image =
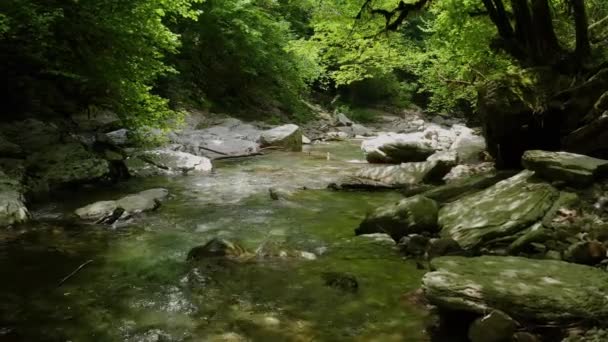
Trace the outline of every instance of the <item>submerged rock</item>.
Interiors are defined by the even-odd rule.
[[[350,274],[343,273],[337,272],[325,272],[320,275],[324,281],[325,285],[346,292],[356,293],[359,288],[359,284],[355,276]]]
[[[118,220],[123,220],[132,216],[140,213],[157,209],[160,205],[161,201],[165,199],[169,193],[166,189],[159,188],[142,191],[136,194],[126,196],[116,201],[104,201],[96,202],[76,210],[75,213],[78,217],[84,220],[93,221],[100,223],[112,223]]]
[[[423,196],[415,196],[402,200],[397,203],[376,209],[373,213],[364,219],[364,220],[355,231],[356,235],[379,233],[385,233],[391,236],[395,241],[399,241],[401,238],[410,234],[431,233],[436,232],[438,227],[437,222],[438,207],[436,202]]]
[[[536,172],[538,175],[551,181],[564,181],[576,185],[586,185],[590,184],[595,180],[601,177],[608,175],[608,160],[604,160],[567,152],[552,152],[537,150],[531,150],[524,153],[522,160],[523,165],[528,169]]]
[[[227,240],[218,238],[214,238],[205,244],[206,245],[196,247],[190,250],[187,256],[187,260],[192,261],[197,261],[209,258],[224,257],[241,257],[249,254],[244,248],[239,245]]]
[[[260,136],[260,143],[261,147],[267,147],[274,146],[283,148],[294,151],[302,151],[302,132],[299,126],[292,124],[287,124],[262,132]]]
[[[439,224],[441,228],[441,236],[455,239],[464,249],[476,249],[500,239],[514,241],[519,233],[542,219],[552,206],[559,196],[559,192],[549,184],[539,182],[533,178],[533,171],[524,171],[517,175],[502,181],[482,191],[462,198],[454,202],[445,205],[439,212]]]
[[[529,321],[537,323],[545,323],[564,324],[583,321],[602,321],[608,318],[608,273],[591,267],[552,260],[535,260],[517,257],[506,257],[485,256],[475,258],[453,257],[444,257],[433,259],[430,264],[435,271],[426,274],[423,278],[423,288],[427,297],[431,303],[447,310],[463,311],[484,314],[493,310],[499,310],[519,321]]]

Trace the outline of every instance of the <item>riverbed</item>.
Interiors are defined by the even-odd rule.
[[[392,241],[379,238],[355,237],[353,230],[371,209],[401,198],[397,193],[334,192],[326,189],[327,185],[365,165],[358,141],[311,145],[300,153],[273,151],[263,156],[216,162],[212,174],[134,179],[111,187],[83,189],[77,192],[65,192],[33,209],[34,222],[0,234],[0,341],[405,341],[427,341],[423,327],[424,312],[403,299],[403,295],[419,287],[423,272],[399,254]],[[78,222],[69,215],[74,209],[99,200],[115,199],[130,193],[156,187],[169,189],[171,196],[157,211],[140,216],[125,224],[112,227]],[[306,252],[307,258],[267,258],[248,263],[202,268],[186,261],[187,251],[216,237],[237,242],[250,252],[269,244],[283,250]],[[359,291],[351,292],[326,286],[321,275],[327,272],[338,272],[356,277]],[[81,269],[62,283],[62,279],[84,264]],[[278,200],[271,199],[270,188],[280,195]]]

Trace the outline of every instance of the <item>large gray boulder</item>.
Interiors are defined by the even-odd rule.
[[[158,188],[144,191],[123,197],[117,200],[113,200],[96,202],[76,210],[75,213],[80,219],[102,223],[112,223],[118,220],[123,220],[143,212],[155,210],[160,204],[169,194],[168,190],[162,188]]]
[[[259,145],[257,142],[260,137],[260,130],[254,125],[242,122],[236,119],[226,119],[218,124],[210,127],[199,129],[187,129],[171,133],[169,137],[174,146],[172,149],[200,156],[204,156],[212,159],[224,157],[245,156],[255,154],[259,152]]]
[[[168,175],[195,173],[205,173],[212,170],[212,166],[211,162],[208,158],[198,156],[184,152],[158,149],[160,150],[143,151],[135,154],[129,158],[126,162],[130,175],[137,176]]]
[[[26,161],[27,169],[30,176],[30,181],[33,186],[32,192],[47,192],[51,190],[62,186],[76,184],[91,183],[99,180],[108,175],[110,170],[108,161],[99,157],[86,149],[80,143],[70,143],[50,146],[39,152],[31,154]]]
[[[424,183],[436,183],[441,182],[442,178],[446,175],[454,164],[449,160],[435,160],[415,163],[404,163],[400,165],[386,166],[371,166],[357,171],[354,176],[344,180],[341,185],[344,188],[409,188]]]
[[[395,164],[409,162],[419,162],[424,161],[436,151],[428,140],[424,139],[423,133],[396,134],[389,133],[373,139],[367,140],[363,142],[361,147],[366,156],[367,161],[371,163],[393,163]]]
[[[551,260],[537,260],[515,257],[484,256],[475,258],[453,257],[442,257],[431,260],[431,267],[434,271],[426,274],[422,279],[424,293],[429,301],[443,309],[470,312],[483,315],[494,310],[500,310],[518,321],[527,322],[562,324],[584,321],[596,322],[608,319],[608,275],[605,271],[586,266]]]
[[[30,216],[29,212],[24,203],[24,198],[22,194],[22,188],[19,182],[9,177],[0,170],[0,227],[2,227],[24,222],[28,220]]]
[[[260,143],[261,147],[279,147],[294,151],[302,151],[302,132],[299,126],[292,124],[287,124],[262,132],[260,136]]]
[[[524,153],[522,160],[523,165],[528,169],[536,172],[538,175],[551,181],[564,181],[576,185],[586,185],[590,184],[597,179],[608,175],[608,160],[604,160],[567,152],[553,152],[538,150],[531,150]]]
[[[384,233],[390,235],[395,241],[399,241],[403,237],[411,234],[430,233],[436,232],[438,227],[437,224],[438,206],[436,202],[423,196],[415,196],[402,200],[397,203],[378,208],[361,223],[359,227],[355,230],[356,235],[380,233]]]
[[[457,200],[442,207],[439,213],[439,224],[442,228],[441,235],[456,240],[464,249],[476,249],[485,245],[490,245],[495,241],[515,240],[518,234],[542,219],[552,206],[559,196],[559,191],[546,183],[540,182],[533,177],[534,173],[526,170],[513,177],[502,181],[489,188]]]

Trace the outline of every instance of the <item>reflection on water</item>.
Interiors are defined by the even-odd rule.
[[[267,156],[219,163],[212,175],[133,180],[109,189],[73,193],[36,210],[39,221],[13,231],[0,231],[0,341],[355,341],[424,341],[421,311],[399,302],[400,296],[418,286],[421,274],[413,265],[402,260],[393,248],[393,242],[353,237],[353,230],[367,212],[379,205],[399,199],[397,194],[334,193],[322,189],[328,184],[360,167],[361,154],[354,143],[316,145],[304,153],[275,152]],[[97,200],[110,199],[132,192],[158,186],[167,187],[173,195],[158,211],[136,219],[127,226],[115,228],[74,223],[68,214],[75,208]],[[221,237],[240,243],[246,250],[255,251],[261,244],[278,250],[273,256],[241,262],[213,262],[190,264],[185,261],[189,249],[202,244],[214,237]],[[325,272],[339,272],[356,276],[360,289],[354,293],[326,286],[321,275]],[[94,260],[60,286],[60,280],[88,260]],[[293,257],[289,250],[316,254],[315,260]],[[281,192],[281,200],[272,201],[267,191],[271,187]]]

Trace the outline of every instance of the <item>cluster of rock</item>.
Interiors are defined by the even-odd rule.
[[[378,209],[367,217],[356,230],[356,234],[387,233],[398,243],[406,254],[431,259],[431,271],[423,278],[423,287],[426,298],[444,312],[467,312],[480,319],[471,325],[470,337],[472,341],[511,341],[520,323],[529,325],[582,323],[591,324],[608,316],[608,276],[605,270],[607,264],[608,228],[602,182],[608,175],[608,161],[571,153],[534,150],[524,154],[522,163],[527,169],[515,175],[503,174],[492,176],[482,176],[442,186]],[[499,312],[499,323],[510,326],[499,339],[472,338],[480,335],[477,330],[497,330],[493,319],[481,317],[494,311]],[[592,197],[588,193],[599,193],[599,197]]]
[[[477,134],[471,129],[461,125],[445,126],[431,122],[423,123],[419,130],[408,133],[383,133],[375,138],[364,140],[361,147],[366,156],[368,162],[374,164],[360,170],[354,175],[344,180],[334,187],[346,189],[395,188],[407,190],[420,189],[427,189],[426,185],[435,185],[480,173],[490,173],[494,171],[491,163],[484,163],[485,142],[483,137]]]
[[[44,197],[56,190],[103,182],[111,182],[131,176],[178,175],[196,173],[206,173],[212,170],[212,159],[259,154],[263,148],[280,148],[300,152],[304,139],[301,129],[295,125],[287,125],[271,128],[242,122],[236,119],[226,118],[210,122],[206,128],[198,128],[190,124],[163,137],[162,132],[153,130],[140,134],[168,140],[160,146],[151,149],[139,148],[132,131],[120,127],[120,119],[112,113],[103,111],[95,111],[87,115],[74,117],[72,122],[45,122],[35,119],[7,123],[0,126],[0,227],[26,222],[30,217],[26,204],[28,200]]]

